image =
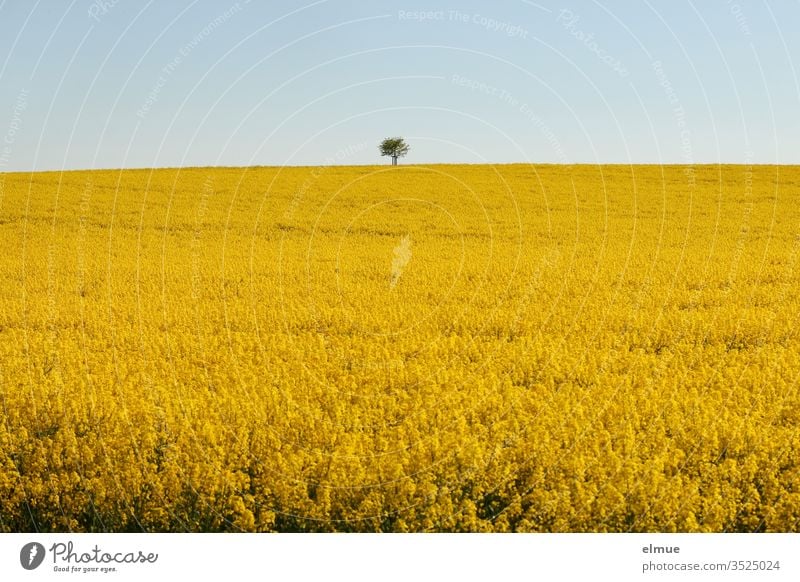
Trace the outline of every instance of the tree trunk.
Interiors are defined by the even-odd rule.
[[[392,156],[392,165],[395,166],[397,165],[397,161],[398,157],[396,156]]]

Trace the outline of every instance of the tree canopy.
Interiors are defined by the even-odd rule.
[[[410,148],[409,146],[402,137],[391,137],[383,140],[379,146],[379,149],[382,156],[391,156],[393,165],[397,165],[397,159],[406,155]]]

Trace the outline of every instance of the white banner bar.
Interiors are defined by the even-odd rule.
[[[715,580],[800,581],[800,534],[340,534],[4,534],[0,536],[0,580],[107,580],[112,581],[185,579],[272,580],[420,581],[431,580],[608,580],[616,582],[632,580]]]

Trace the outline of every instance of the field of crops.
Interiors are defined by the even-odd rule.
[[[0,531],[800,531],[800,253],[800,169],[774,166],[438,166],[144,170],[0,175]]]

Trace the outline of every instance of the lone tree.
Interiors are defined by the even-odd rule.
[[[406,155],[409,150],[409,145],[400,137],[396,137],[392,138],[387,138],[383,140],[379,146],[381,156],[391,156],[392,160],[392,165],[397,165],[398,158]]]

